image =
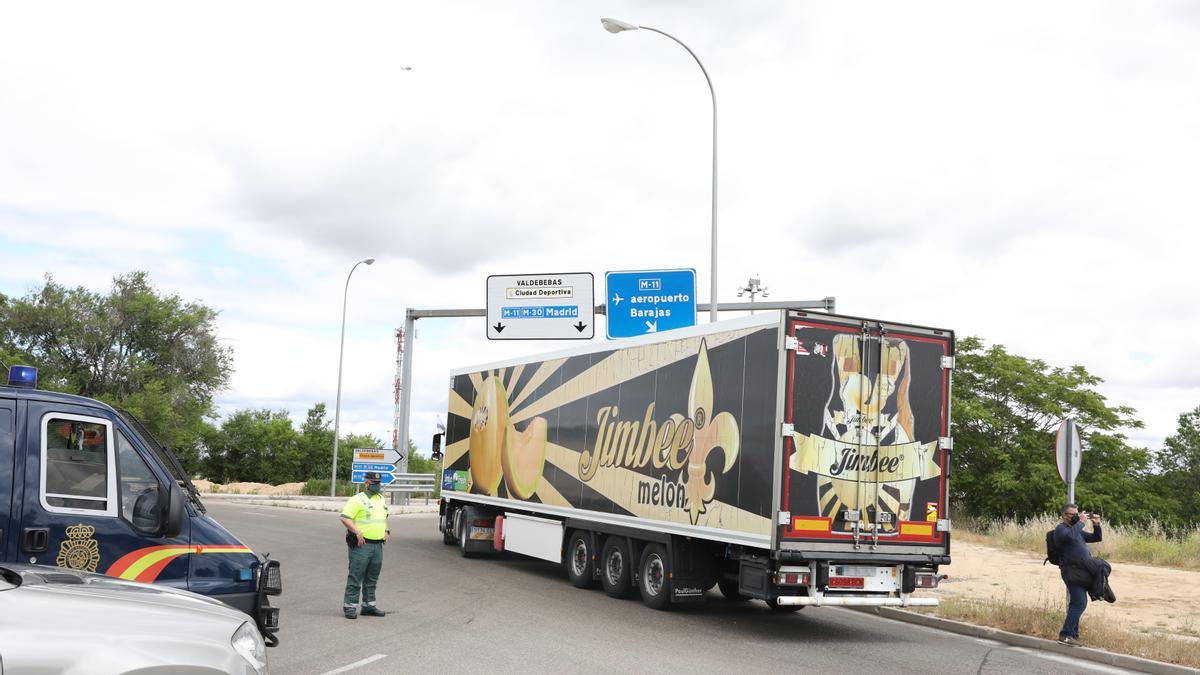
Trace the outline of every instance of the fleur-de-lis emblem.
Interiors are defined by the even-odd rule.
[[[687,507],[692,524],[697,524],[700,514],[707,512],[706,504],[712,501],[715,492],[716,478],[706,467],[706,460],[712,451],[719,448],[723,451],[724,461],[722,473],[728,472],[733,466],[739,454],[740,438],[738,422],[730,412],[714,413],[714,399],[712,378],[706,344],[702,339],[689,393],[688,411],[696,428],[693,444],[685,471],[686,479],[681,472],[681,479],[685,486],[688,499]],[[682,416],[673,415],[677,423],[682,421]]]

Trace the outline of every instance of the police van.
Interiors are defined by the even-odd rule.
[[[213,597],[252,616],[269,645],[277,645],[278,609],[271,607],[267,597],[282,593],[280,563],[257,555],[208,514],[198,492],[171,451],[158,443],[133,415],[93,399],[37,389],[37,370],[29,366],[12,366],[6,386],[0,386],[0,561],[37,564],[100,573],[127,580],[157,583]]]

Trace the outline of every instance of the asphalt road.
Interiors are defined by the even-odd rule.
[[[390,614],[384,618],[361,617],[353,621],[342,618],[340,606],[347,559],[341,528],[334,513],[273,507],[210,503],[210,513],[256,551],[282,561],[285,594],[273,600],[281,609],[281,645],[268,651],[273,673],[382,672],[436,672],[609,673],[647,672],[832,673],[1041,673],[1128,672],[1083,661],[925,628],[839,608],[808,608],[796,614],[778,615],[759,602],[728,603],[714,589],[705,604],[685,605],[667,613],[649,610],[638,600],[615,600],[598,591],[572,588],[560,566],[515,555],[496,559],[465,559],[440,540],[436,515],[393,516],[379,588],[379,606]]]

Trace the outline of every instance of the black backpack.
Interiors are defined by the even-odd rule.
[[[1046,557],[1043,563],[1044,566],[1048,562],[1056,566],[1060,566],[1060,553],[1057,545],[1054,539],[1054,534],[1055,530],[1051,530],[1046,533],[1045,539],[1046,551]]]

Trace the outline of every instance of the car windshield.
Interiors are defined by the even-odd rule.
[[[137,418],[127,411],[119,408],[117,411],[123,420],[138,434],[145,444],[156,456],[162,465],[170,475],[185,491],[200,512],[205,513],[206,509],[200,499],[199,492],[191,481],[179,460],[169,448],[162,446]]]

